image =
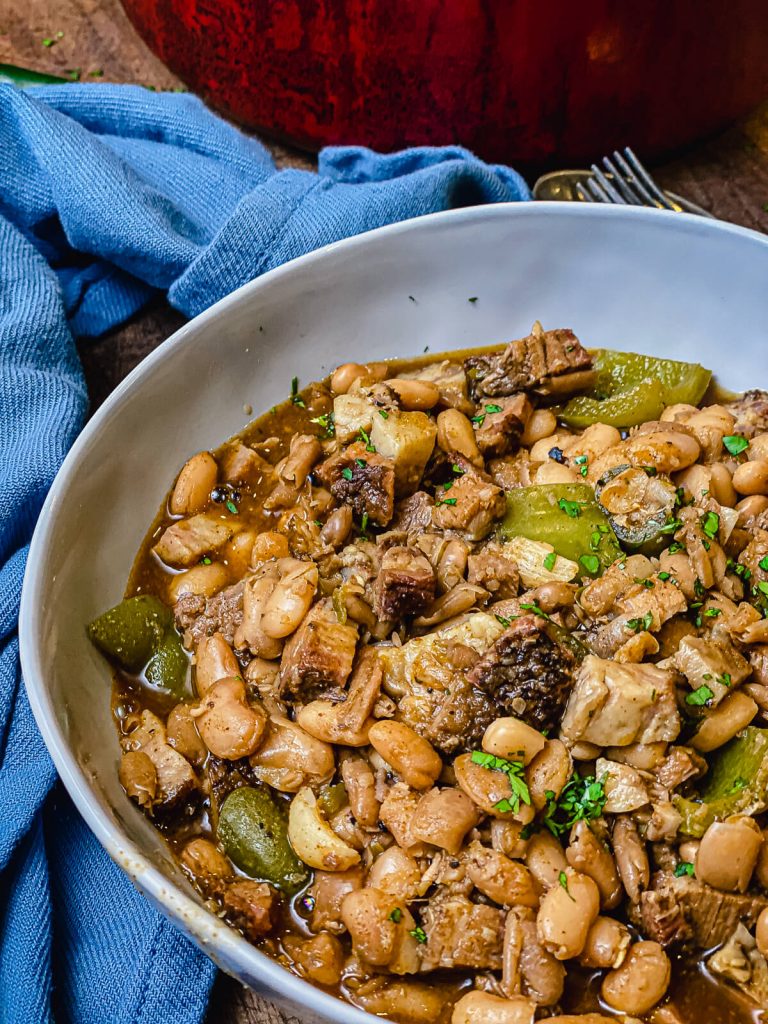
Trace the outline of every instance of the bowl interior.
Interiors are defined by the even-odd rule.
[[[373,1019],[289,976],[207,912],[179,873],[159,835],[123,793],[117,780],[118,743],[110,715],[109,670],[86,640],[83,625],[121,598],[134,555],[178,468],[192,452],[215,446],[245,426],[247,405],[257,414],[288,395],[292,376],[305,383],[323,376],[336,364],[501,342],[526,333],[536,318],[546,327],[571,326],[585,345],[615,347],[698,361],[715,369],[722,384],[738,389],[768,383],[768,240],[759,235],[702,219],[645,210],[534,203],[458,211],[413,221],[338,244],[287,265],[236,292],[180,330],[127,379],[90,422],[58,476],[41,516],[30,557],[22,607],[22,654],[25,679],[38,722],[67,787],[99,839],[146,893],[228,971],[302,1009],[303,1020],[363,1021]]]

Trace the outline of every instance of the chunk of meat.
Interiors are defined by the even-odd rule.
[[[402,531],[409,535],[418,534],[427,530],[431,527],[434,502],[431,496],[425,491],[416,491],[415,493],[397,503],[391,527],[392,531]]]
[[[552,729],[559,723],[571,689],[576,659],[572,650],[563,643],[552,624],[534,615],[525,615],[514,620],[488,651],[467,675],[468,682],[483,691],[495,703],[499,714],[515,716],[537,729]]]
[[[732,433],[751,438],[758,434],[768,431],[768,392],[761,390],[755,389],[746,392],[739,398],[732,402],[725,403],[725,408],[737,419]]]
[[[490,460],[487,467],[493,481],[505,491],[520,487],[529,486],[534,483],[535,472],[540,463],[531,461],[528,449],[523,449],[513,456]]]
[[[761,1007],[768,1007],[768,963],[758,948],[755,938],[741,922],[726,943],[709,958],[708,965],[712,972],[736,984],[748,998]]]
[[[485,730],[498,715],[498,709],[483,691],[469,683],[465,675],[457,674],[450,684],[447,692],[438,704],[434,716],[421,728],[421,734],[443,753],[452,754],[479,748]]]
[[[760,913],[768,904],[768,897],[748,893],[743,895],[721,892],[689,876],[675,877],[673,873],[664,871],[653,876],[650,888],[641,894],[639,906],[631,907],[632,918],[647,938],[669,945],[691,942],[696,947],[706,949],[724,943],[742,921],[748,927],[752,927]]]
[[[533,407],[527,396],[521,393],[507,398],[501,398],[494,402],[487,402],[481,405],[478,416],[474,418],[476,443],[481,452],[486,459],[500,456],[517,451],[520,445],[520,437],[533,411]]]
[[[193,649],[203,639],[219,632],[230,647],[233,643],[236,631],[243,621],[243,598],[245,579],[237,583],[220,591],[211,598],[192,594],[183,595],[174,606],[174,613],[177,625],[184,632],[183,641],[186,649]]]
[[[588,642],[591,650],[600,657],[611,657],[642,628],[644,632],[656,633],[669,620],[685,611],[687,607],[685,596],[679,588],[669,581],[659,579],[657,574],[646,579],[652,586],[632,581],[627,589],[621,592],[611,610],[616,616],[609,621],[590,630]]]
[[[486,475],[468,469],[464,474],[455,481],[449,491],[441,494],[432,511],[432,523],[438,529],[458,531],[466,539],[472,541],[480,540],[487,536],[496,520],[504,514],[506,504],[503,492]]]
[[[194,814],[200,797],[200,786],[197,776],[189,763],[181,754],[168,744],[165,726],[155,714],[145,709],[141,714],[139,726],[121,741],[124,752],[139,751],[146,755],[154,766],[156,775],[156,789],[149,812],[156,818],[166,820]]]
[[[417,489],[425,468],[434,448],[437,432],[435,421],[424,412],[393,410],[385,419],[379,415],[374,416],[371,432],[371,444],[381,456],[391,460],[394,467],[395,491],[398,497],[409,495]]]
[[[466,897],[458,896],[432,899],[421,913],[423,929],[428,939],[422,950],[421,971],[429,971],[441,968],[465,967],[486,970],[497,970],[501,969],[504,922],[504,912],[483,904],[473,904]]]
[[[476,553],[469,556],[467,579],[469,583],[483,587],[495,600],[503,600],[517,596],[519,589],[520,577],[517,564],[510,552],[509,546],[495,541],[489,541]]]
[[[374,452],[368,452],[365,442],[356,442],[326,460],[317,467],[316,476],[331,492],[338,501],[351,506],[357,515],[367,514],[370,521],[380,526],[386,526],[392,518],[394,509],[395,475],[393,460]]]
[[[223,481],[235,485],[248,485],[252,487],[261,486],[264,482],[268,482],[270,486],[274,483],[275,469],[253,449],[237,441],[226,449],[220,461],[221,476]]]
[[[465,360],[465,368],[474,397],[498,397],[507,396],[543,385],[554,378],[592,369],[592,358],[569,328],[533,333],[522,339],[512,341],[502,353],[471,357]]]
[[[327,872],[318,870],[314,872],[314,879],[307,895],[311,901],[310,927],[315,932],[326,930],[334,934],[340,934],[346,930],[341,918],[341,906],[346,895],[363,887],[364,869],[358,866],[342,872]]]
[[[694,691],[705,685],[711,690],[712,696],[708,702],[708,706],[716,706],[731,692],[732,688],[740,684],[750,675],[751,669],[749,663],[736,649],[725,636],[717,640],[700,637],[684,637],[675,655],[667,662],[683,674]]]
[[[588,655],[577,671],[561,726],[562,735],[571,742],[590,742],[602,747],[675,740],[680,733],[680,721],[677,706],[673,673],[648,664],[622,664]]]
[[[398,846],[407,851],[411,851],[415,857],[421,850],[427,849],[413,834],[414,815],[419,802],[420,796],[404,782],[396,782],[389,790],[380,808],[380,820],[394,838]]]
[[[256,941],[269,933],[279,921],[279,897],[277,892],[266,883],[249,880],[240,880],[224,888],[222,896],[223,907],[228,913],[228,921],[238,928],[252,941]]]
[[[374,587],[374,613],[382,619],[395,620],[405,615],[417,615],[423,613],[436,596],[436,579],[434,571],[428,559],[417,550],[404,546],[395,546],[385,551]]]
[[[166,564],[177,568],[188,567],[199,562],[203,556],[216,552],[234,536],[236,528],[233,524],[220,516],[209,513],[200,513],[187,519],[175,522],[165,530],[153,548],[156,555]]]
[[[666,756],[655,772],[657,780],[667,791],[672,791],[687,781],[700,777],[707,772],[707,762],[701,755],[691,748],[683,746],[672,746]]]
[[[357,626],[349,622],[343,623],[339,622],[330,599],[324,598],[313,606],[298,629],[286,643],[281,660],[279,680],[280,696],[308,701],[323,695],[340,696],[352,671],[358,636]]]

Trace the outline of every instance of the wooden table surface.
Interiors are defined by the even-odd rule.
[[[152,55],[136,33],[116,0],[0,0],[0,63],[13,63],[56,74],[78,74],[82,80],[142,83],[160,89],[178,88],[183,84]],[[768,232],[768,102],[724,135],[700,146],[655,170],[660,183],[700,204],[720,218]],[[129,323],[98,340],[84,340],[79,346],[94,409],[141,359],[185,321],[183,317],[160,298]],[[298,1024],[297,1018],[282,1012],[222,973],[215,986],[206,1024]],[[314,163],[305,155],[274,144],[271,148],[279,165],[311,167]],[[53,46],[42,45],[45,38],[56,40]]]

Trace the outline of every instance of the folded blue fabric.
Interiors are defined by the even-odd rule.
[[[33,720],[20,675],[17,630],[19,596],[29,540],[42,501],[86,414],[87,397],[72,335],[97,336],[130,316],[158,291],[191,317],[241,284],[290,259],[335,240],[402,219],[454,207],[531,198],[524,180],[509,168],[486,165],[461,148],[410,150],[385,157],[358,147],[327,149],[320,154],[319,173],[276,169],[264,147],[211,114],[191,95],[154,94],[135,86],[69,85],[20,90],[0,85],[0,717],[0,951],[0,1024],[59,1021],[81,1024],[191,1024],[203,1018],[215,967],[144,901],[97,844],[62,791]]]

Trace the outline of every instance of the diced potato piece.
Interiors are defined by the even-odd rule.
[[[425,412],[406,412],[394,410],[389,413],[388,417],[374,416],[371,431],[371,440],[378,453],[393,460],[395,468],[395,489],[398,496],[410,494],[416,489],[435,444],[437,429],[435,423]]]
[[[340,442],[345,443],[354,439],[362,427],[368,434],[371,430],[375,408],[366,395],[360,391],[338,395],[334,399],[334,416],[335,436]]]
[[[517,563],[522,581],[526,587],[533,587],[553,581],[567,582],[575,578],[579,570],[576,562],[556,554],[553,563],[550,556],[555,553],[555,549],[548,543],[530,540],[524,537],[514,537],[505,546]]]

